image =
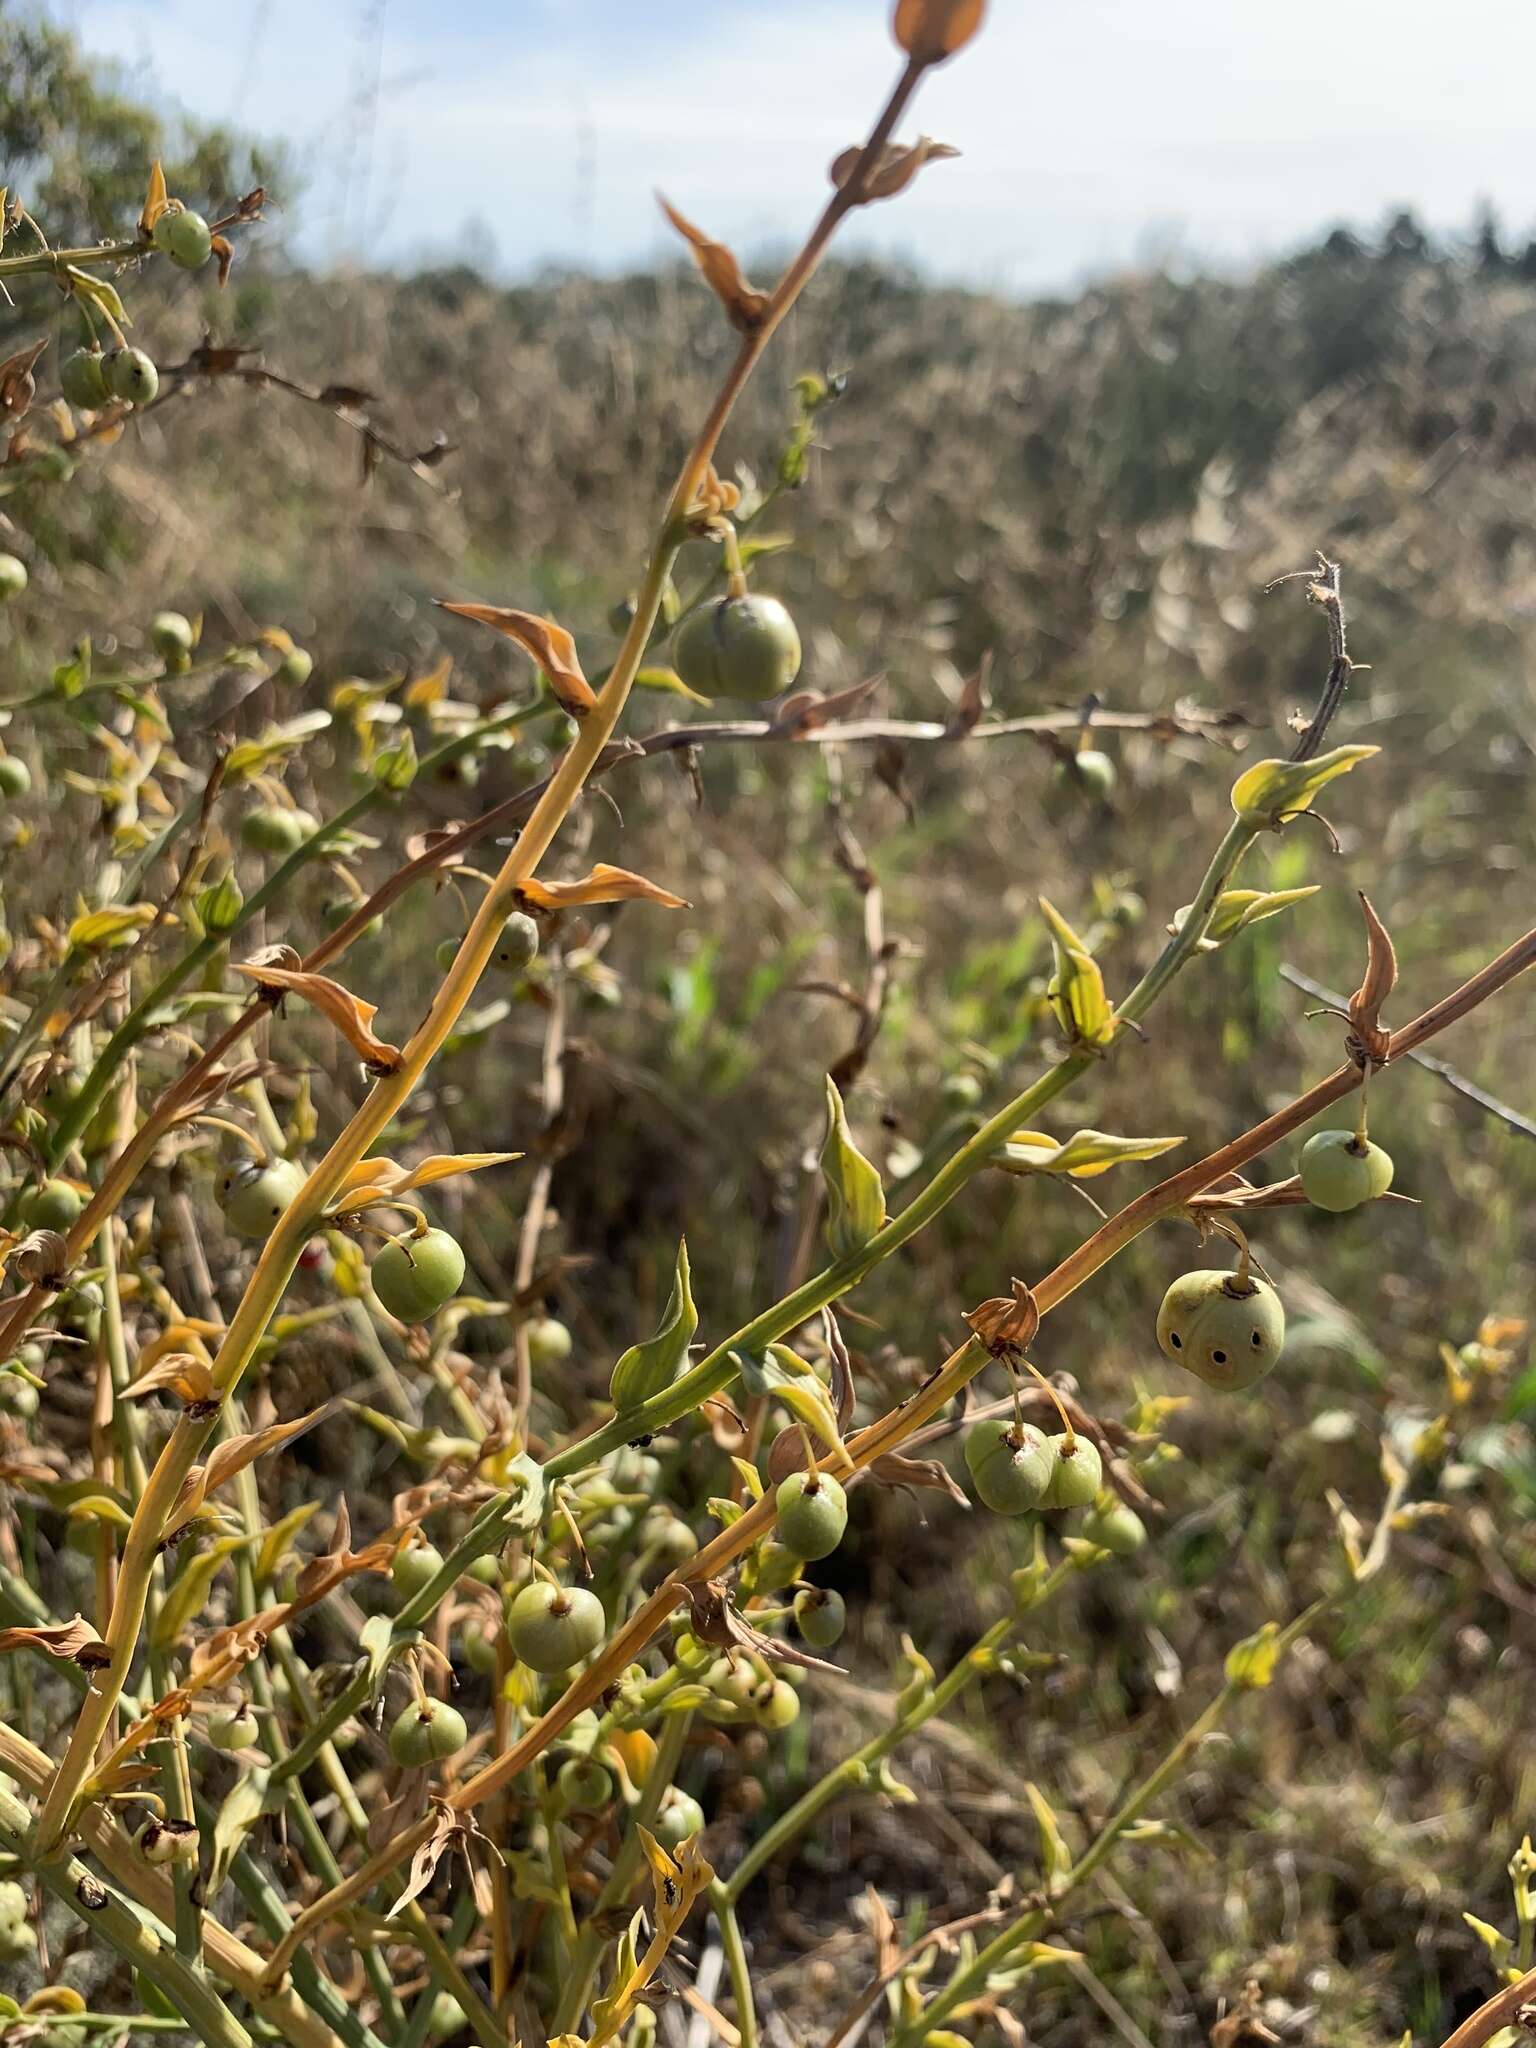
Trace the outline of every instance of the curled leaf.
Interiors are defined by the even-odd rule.
[[[73,920],[66,933],[66,946],[70,952],[103,950],[129,943],[144,929],[154,922],[159,914],[152,903],[141,903],[113,907],[86,914]]]
[[[827,1198],[826,1239],[835,1259],[854,1256],[868,1243],[885,1222],[886,1204],[879,1172],[858,1148],[848,1128],[843,1099],[830,1075],[826,1076],[828,1127],[819,1162]]]
[[[214,1402],[216,1398],[211,1370],[207,1362],[186,1352],[170,1352],[123,1390],[122,1398],[136,1399],[157,1391],[171,1391],[188,1407]]]
[[[150,171],[145,199],[139,216],[138,227],[141,238],[149,239],[157,221],[166,210],[168,197],[166,181],[160,159],[155,159]]]
[[[1223,891],[1218,898],[1199,945],[1200,951],[1212,951],[1258,922],[1278,914],[1295,904],[1318,893],[1318,884],[1275,891],[1236,889]],[[1186,905],[1176,912],[1168,928],[1172,932],[1182,931],[1194,906]]]
[[[1182,1137],[1126,1138],[1083,1128],[1064,1141],[1057,1141],[1040,1132],[1015,1131],[1000,1149],[995,1163],[1015,1173],[1040,1172],[1083,1178],[1093,1177],[1121,1163],[1155,1158],[1185,1141]]]
[[[960,152],[951,146],[922,137],[910,145],[887,144],[878,161],[864,173],[851,204],[862,205],[895,196],[910,184],[926,163],[959,157]],[[833,186],[841,192],[853,176],[863,154],[862,148],[855,146],[841,152],[829,167]]]
[[[1039,1327],[1040,1311],[1032,1292],[1025,1283],[1016,1278],[1011,1281],[1011,1295],[987,1299],[964,1319],[975,1335],[994,1356],[1017,1355],[1026,1351]]]
[[[658,1330],[652,1338],[627,1349],[614,1366],[610,1387],[611,1398],[621,1414],[670,1386],[687,1360],[689,1345],[698,1324],[698,1313],[692,1295],[686,1241],[679,1243],[672,1291]]]
[[[83,1616],[76,1614],[68,1623],[54,1625],[0,1629],[0,1655],[19,1649],[34,1649],[62,1662],[73,1661],[86,1670],[100,1668],[110,1663],[111,1654],[101,1636]]]
[[[330,1021],[371,1069],[381,1072],[394,1072],[401,1061],[400,1048],[379,1039],[370,1028],[378,1007],[354,996],[340,984],[318,973],[250,961],[238,964],[236,971],[258,982],[263,989],[275,988],[298,996],[316,1008]]]
[[[749,334],[758,330],[770,302],[767,294],[749,284],[743,276],[736,258],[728,247],[712,239],[689,221],[658,193],[658,202],[669,223],[689,244],[698,268],[723,305],[732,326],[739,332]]]
[[[313,1428],[328,1411],[323,1408],[290,1422],[272,1424],[248,1434],[231,1437],[218,1444],[206,1463],[192,1467],[183,1482],[165,1527],[166,1537],[187,1525],[202,1509],[205,1498],[268,1451]]]
[[[648,901],[669,908],[690,908],[686,900],[633,872],[600,862],[589,876],[580,881],[544,883],[531,878],[520,884],[519,895],[535,908],[553,910],[630,900]]]
[[[573,718],[585,717],[597,700],[582,671],[573,636],[559,625],[514,608],[439,600],[442,610],[486,625],[519,643],[548,677],[553,692],[563,709]]]
[[[1380,1024],[1380,1009],[1397,981],[1397,961],[1390,935],[1363,891],[1360,900],[1367,931],[1368,953],[1366,970],[1360,986],[1350,998],[1348,1009],[1354,1040],[1367,1060],[1378,1061],[1385,1059],[1391,1036]]]
[[[346,1175],[327,1213],[337,1215],[361,1210],[383,1200],[465,1173],[472,1173],[517,1160],[523,1155],[515,1152],[491,1152],[460,1155],[433,1154],[409,1168],[385,1156],[357,1162]]]
[[[892,33],[898,47],[925,66],[941,63],[973,39],[983,24],[987,0],[897,0],[892,23]]]
[[[1234,812],[1246,823],[1262,829],[1279,829],[1286,819],[1310,808],[1316,797],[1329,782],[1380,751],[1375,745],[1348,745],[1300,762],[1276,759],[1260,761],[1245,771],[1234,786],[1230,797]]]

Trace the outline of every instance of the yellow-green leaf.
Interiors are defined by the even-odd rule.
[[[1259,827],[1275,827],[1286,818],[1308,809],[1322,789],[1331,781],[1381,751],[1374,745],[1341,746],[1307,761],[1265,760],[1255,764],[1241,775],[1230,793],[1233,810],[1246,823]]]
[[[1039,1788],[1031,1782],[1026,1782],[1024,1789],[1035,1819],[1039,1835],[1042,1868],[1049,1884],[1071,1868],[1072,1858],[1053,1809]]]
[[[1114,1034],[1113,1013],[1105,992],[1102,974],[1084,942],[1048,900],[1042,897],[1039,905],[1052,933],[1055,967],[1047,992],[1062,1030],[1073,1044],[1091,1047],[1107,1044]]]
[[[1152,1159],[1186,1141],[1181,1137],[1126,1138],[1083,1128],[1064,1141],[1058,1141],[1041,1132],[1015,1131],[1000,1150],[997,1162],[1012,1171],[1063,1174],[1078,1178],[1094,1177],[1121,1163]]]
[[[826,1239],[835,1259],[851,1257],[865,1246],[885,1222],[886,1209],[884,1193],[878,1170],[860,1151],[849,1132],[842,1098],[830,1075],[826,1079],[828,1129],[820,1157],[820,1167],[827,1194]]]
[[[155,905],[146,902],[103,909],[77,917],[69,926],[66,936],[68,950],[80,952],[102,950],[127,944],[156,919]]]
[[[691,1289],[686,1241],[679,1244],[672,1291],[659,1327],[653,1338],[629,1348],[614,1365],[609,1393],[621,1414],[670,1386],[687,1360],[689,1346],[699,1320]]]
[[[1214,950],[1254,924],[1270,917],[1319,892],[1318,884],[1283,890],[1269,891],[1247,889],[1223,891],[1219,897],[1200,943],[1201,951]],[[1177,932],[1183,929],[1194,906],[1186,905],[1176,912],[1170,924],[1170,931]]]
[[[155,1650],[169,1651],[197,1617],[205,1604],[215,1576],[228,1558],[251,1540],[245,1534],[222,1537],[193,1556],[183,1565],[167,1592],[150,1633],[150,1644]]]
[[[1271,1683],[1278,1664],[1281,1649],[1279,1626],[1272,1621],[1266,1623],[1253,1635],[1236,1644],[1229,1652],[1225,1661],[1225,1675],[1231,1684],[1246,1689],[1264,1689]]]
[[[706,704],[709,700],[686,684],[673,668],[662,666],[653,666],[641,669],[635,676],[635,685],[656,691],[681,696],[695,703]]]
[[[328,728],[332,721],[330,712],[316,709],[283,723],[270,725],[258,738],[235,745],[227,758],[224,779],[226,786],[245,780],[262,771],[283,756],[300,748],[305,741]]]

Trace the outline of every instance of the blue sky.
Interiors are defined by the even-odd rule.
[[[893,72],[885,0],[219,0],[49,0],[47,10],[159,97],[287,139],[309,179],[305,205],[282,222],[307,255],[323,258],[363,245],[380,262],[473,250],[511,276],[554,262],[614,269],[674,253],[651,198],[654,189],[743,252],[796,233],[821,202],[827,161],[862,128]],[[962,148],[963,160],[931,168],[907,196],[864,215],[848,241],[919,261],[936,274],[1011,291],[1048,289],[1154,257],[1243,265],[1339,219],[1370,226],[1392,205],[1411,202],[1435,226],[1462,226],[1483,197],[1522,235],[1536,227],[1536,146],[1530,114],[1536,43],[1534,0],[1341,0],[1315,10],[1252,0],[994,0],[985,37],[928,83],[912,125]]]

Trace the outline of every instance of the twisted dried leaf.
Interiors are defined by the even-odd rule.
[[[749,334],[758,330],[769,305],[769,296],[749,283],[743,276],[736,258],[728,247],[712,239],[688,220],[662,194],[657,194],[658,203],[670,224],[689,244],[698,268],[721,302],[733,327],[739,332]]]
[[[167,185],[160,160],[156,159],[152,165],[145,198],[138,222],[138,230],[141,238],[147,239],[151,236],[154,226],[167,207]]]
[[[573,636],[558,625],[522,610],[481,604],[438,600],[441,609],[482,624],[516,641],[547,675],[553,692],[563,709],[573,718],[584,718],[597,700],[582,671]]]
[[[171,1391],[188,1407],[216,1401],[212,1372],[207,1362],[186,1352],[170,1352],[123,1390],[123,1398],[136,1399],[157,1391]]]
[[[909,145],[887,144],[878,161],[861,175],[858,185],[850,190],[849,204],[864,205],[895,196],[911,184],[920,170],[929,162],[956,158],[961,154],[957,149],[924,136]],[[833,186],[841,192],[854,176],[863,154],[861,147],[854,146],[841,152],[833,161],[829,173]]]
[[[110,1663],[111,1653],[94,1627],[77,1613],[68,1623],[31,1627],[23,1626],[0,1630],[0,1655],[21,1649],[35,1649],[61,1662],[72,1661],[87,1670],[101,1668]]]
[[[1014,1277],[1009,1296],[990,1298],[964,1318],[975,1335],[995,1357],[1024,1353],[1035,1336],[1041,1319],[1038,1304],[1026,1283]]]
[[[771,1662],[788,1663],[808,1669],[839,1673],[839,1667],[810,1655],[784,1640],[758,1632],[731,1604],[723,1581],[715,1580],[703,1583],[687,1583],[684,1588],[690,1611],[690,1627],[698,1639],[721,1649],[743,1648]]]
[[[329,1411],[328,1405],[288,1423],[279,1423],[220,1442],[206,1462],[191,1468],[182,1484],[164,1532],[168,1538],[189,1523],[201,1511],[205,1498],[267,1451],[289,1441],[314,1427]]]
[[[379,1039],[370,1028],[378,1007],[355,996],[334,980],[318,973],[265,964],[254,960],[238,964],[236,971],[256,981],[264,991],[274,989],[301,997],[325,1016],[374,1072],[391,1073],[398,1068],[402,1055],[399,1047]]]
[[[1359,898],[1367,930],[1368,958],[1362,983],[1350,998],[1348,1010],[1354,1040],[1364,1061],[1379,1062],[1386,1057],[1391,1034],[1380,1025],[1380,1009],[1396,983],[1398,969],[1395,951],[1389,933],[1363,891]]]
[[[580,881],[546,883],[530,878],[522,884],[518,892],[523,901],[537,909],[563,910],[575,907],[632,900],[646,901],[670,908],[691,908],[686,900],[633,872],[605,863],[599,863],[589,876]]]

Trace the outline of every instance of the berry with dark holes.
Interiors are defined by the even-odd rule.
[[[1166,1356],[1220,1390],[1246,1390],[1265,1377],[1282,1355],[1286,1320],[1280,1299],[1268,1283],[1253,1276],[1244,1289],[1229,1272],[1204,1269],[1181,1275],[1167,1290],[1157,1318],[1157,1340]]]
[[[104,371],[110,392],[118,399],[135,406],[148,405],[156,397],[159,387],[158,371],[152,359],[142,350],[135,348],[120,348],[112,351],[104,358]]]
[[[253,1160],[238,1161],[224,1169],[218,1184],[218,1198],[227,1223],[237,1234],[254,1239],[266,1239],[302,1188],[307,1175],[295,1161],[280,1159],[261,1165]]]

